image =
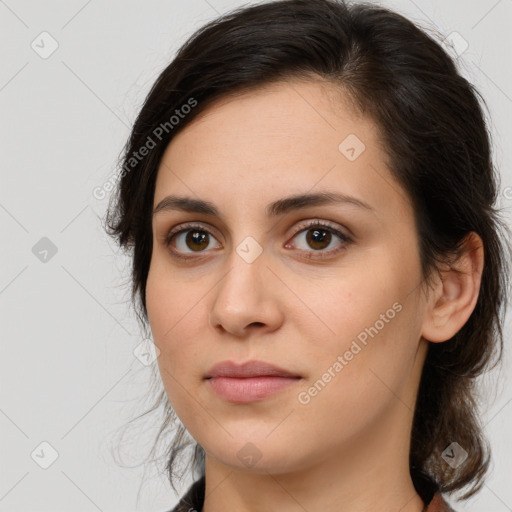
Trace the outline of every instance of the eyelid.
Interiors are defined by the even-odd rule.
[[[339,236],[343,239],[352,241],[353,236],[350,234],[346,234],[342,232],[342,228],[340,228],[338,224],[335,224],[330,221],[317,218],[309,219],[303,222],[299,222],[299,227],[295,226],[290,236],[295,237],[302,232],[310,228],[318,226],[328,229],[335,234]],[[350,232],[347,228],[346,231]]]
[[[340,246],[326,250],[312,250],[296,249],[303,254],[304,259],[317,261],[318,262],[336,257],[340,253],[347,249],[347,247],[354,242],[353,237],[346,234],[330,221],[328,221],[317,218],[315,219],[309,220],[301,226],[295,229],[291,239],[293,239],[302,233],[306,232],[315,227],[319,227],[325,229],[338,237],[341,241]],[[285,246],[285,247],[289,245],[288,241]]]
[[[215,229],[208,225],[206,229],[202,223],[194,222],[180,224],[176,227],[171,229],[164,237],[164,243],[167,248],[169,248],[171,243],[172,239],[181,233],[194,230],[207,232],[209,235],[213,235],[212,231],[215,231]],[[201,252],[198,253],[198,256],[185,256],[176,251],[168,249],[172,253],[173,257],[180,259],[190,259],[194,258],[201,257]],[[216,240],[217,238],[215,235],[214,237]],[[189,254],[194,254],[192,253],[186,253]]]
[[[218,231],[212,226],[207,223],[201,222],[187,222],[180,224],[176,227],[171,229],[165,236],[166,243],[173,236],[181,232],[195,229],[208,232],[211,235],[213,230],[214,232]]]

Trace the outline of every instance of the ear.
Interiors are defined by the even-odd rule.
[[[474,309],[478,299],[484,263],[484,252],[482,239],[475,232],[471,232],[465,238],[459,257],[454,261],[449,263],[445,269],[441,270],[433,289],[428,298],[427,307],[422,330],[422,337],[431,342],[442,342],[450,339],[464,326]]]

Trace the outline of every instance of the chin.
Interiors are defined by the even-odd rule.
[[[313,463],[311,456],[299,454],[296,447],[304,444],[289,438],[287,442],[272,440],[272,435],[268,436],[269,430],[266,430],[252,436],[242,435],[238,436],[232,431],[233,437],[226,438],[224,443],[216,443],[212,450],[207,444],[202,444],[208,454],[222,464],[242,472],[254,474],[284,474],[306,468]]]

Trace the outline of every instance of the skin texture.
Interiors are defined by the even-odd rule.
[[[191,435],[206,451],[206,497],[203,511],[382,511],[420,512],[424,505],[413,486],[409,473],[409,440],[418,385],[429,342],[445,342],[464,325],[477,301],[484,254],[477,236],[468,237],[467,250],[456,265],[467,273],[459,275],[447,268],[427,294],[422,282],[414,213],[408,197],[389,172],[376,125],[353,110],[347,97],[321,81],[281,82],[214,103],[171,141],[164,155],[157,177],[154,206],[169,194],[210,201],[220,210],[220,217],[180,211],[161,211],[153,216],[153,250],[146,291],[148,316],[155,344],[160,351],[158,365],[170,403]],[[293,385],[265,399],[247,404],[227,402],[214,394],[204,377],[214,364],[226,360],[241,362],[254,359],[270,362],[301,376]],[[313,206],[271,218],[264,213],[268,203],[295,194],[322,191],[346,194],[368,203],[370,210],[349,203]],[[168,232],[189,222],[197,223],[210,234],[204,246],[186,243],[186,233],[177,234],[167,248],[165,239]],[[330,241],[308,242],[308,221],[323,220],[352,240],[347,243],[332,232]],[[366,146],[353,162],[338,147],[352,133]],[[237,252],[249,236],[255,239],[263,252],[250,264]],[[372,326],[378,331],[350,360],[346,356],[357,336]],[[313,396],[306,392],[321,378],[325,385]],[[257,463],[250,465],[239,454],[252,454]],[[341,371],[333,368],[340,355],[344,360]],[[192,258],[186,261],[172,256],[177,252]],[[325,375],[331,367],[330,381]]]

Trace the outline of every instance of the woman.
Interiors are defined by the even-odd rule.
[[[167,467],[172,485],[186,434],[196,440],[193,467],[200,475],[174,510],[321,510],[344,512],[383,510],[409,512],[452,510],[442,494],[465,489],[467,498],[480,489],[491,456],[477,417],[473,380],[501,355],[503,314],[507,291],[504,227],[494,208],[497,188],[486,127],[476,91],[457,71],[453,62],[438,43],[405,18],[381,7],[330,0],[284,0],[243,8],[206,25],[187,42],[154,84],[136,121],[124,154],[118,192],[107,219],[108,232],[133,251],[133,294],[143,326],[149,324],[159,354],[158,365],[165,392],[166,427],[177,416],[182,424],[169,450]]]

